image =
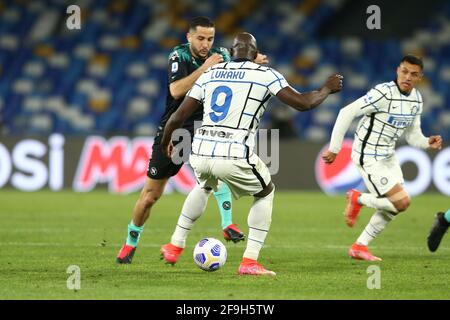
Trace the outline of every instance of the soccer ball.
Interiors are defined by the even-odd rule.
[[[222,242],[216,239],[212,238],[204,238],[197,243],[194,249],[193,253],[193,257],[195,262],[197,266],[203,270],[208,271],[216,271],[225,264],[227,257],[227,252],[226,248]]]

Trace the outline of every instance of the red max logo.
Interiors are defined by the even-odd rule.
[[[144,184],[147,176],[148,161],[151,155],[151,147],[153,143],[153,138],[136,138],[132,140],[126,137],[114,137],[107,141],[102,137],[96,136],[92,136],[86,139],[73,183],[73,187],[75,191],[85,192],[90,191],[95,188],[98,183],[107,183],[110,192],[127,193],[140,190]],[[188,192],[195,184],[195,178],[191,170],[184,165],[179,173],[169,181],[167,192],[175,189],[181,192]]]

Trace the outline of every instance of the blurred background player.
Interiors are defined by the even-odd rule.
[[[435,219],[434,223],[430,232],[427,239],[427,243],[428,247],[431,252],[435,252],[438,248],[443,237],[447,231],[450,225],[450,209],[445,212],[438,212]]]
[[[165,124],[173,112],[179,107],[185,95],[191,88],[194,83],[205,70],[217,63],[230,60],[229,51],[222,47],[216,48],[212,47],[214,41],[215,31],[214,23],[208,17],[197,17],[191,20],[187,37],[188,43],[183,44],[175,47],[169,56],[168,67],[168,89],[166,101],[166,109],[161,119],[154,141],[151,158],[149,162],[146,182],[134,207],[132,220],[128,226],[128,236],[117,257],[117,263],[131,263],[145,223],[149,216],[151,209],[161,196],[170,177],[177,175],[183,164],[175,164],[161,152],[160,143]],[[236,242],[244,240],[245,236],[232,221],[231,194],[226,184],[221,184],[220,188],[214,193],[219,207],[224,238]],[[194,129],[194,121],[202,121],[202,109],[200,108],[184,123],[184,128],[192,133]],[[267,57],[260,54],[257,61],[261,63],[267,63]]]
[[[421,94],[415,87],[422,79],[423,71],[423,63],[421,59],[411,54],[403,57],[397,69],[397,77],[395,81],[388,82],[377,85],[364,96],[348,105],[340,111],[333,129],[329,149],[323,155],[323,160],[328,164],[333,163],[340,150],[344,136],[354,118],[363,116],[356,129],[352,152],[352,159],[362,176],[369,193],[362,193],[356,190],[350,190],[347,194],[348,203],[345,210],[346,224],[352,228],[363,205],[376,209],[368,224],[360,236],[349,250],[349,256],[355,259],[378,261],[382,259],[373,255],[368,249],[369,243],[379,235],[390,221],[399,213],[405,211],[410,205],[410,198],[403,186],[404,182],[402,172],[394,151],[397,140],[404,134],[407,142],[412,146],[424,149],[429,148],[439,150],[442,146],[442,136],[435,136],[425,137],[422,132],[419,120],[423,110],[423,102]]]
[[[170,242],[161,248],[161,253],[166,263],[175,264],[186,245],[186,239],[196,220],[203,214],[211,191],[218,189],[219,179],[228,184],[235,198],[243,196],[254,196],[254,201],[248,216],[249,231],[246,248],[238,272],[247,275],[275,275],[275,272],[266,269],[257,262],[262,247],[270,227],[274,192],[274,188],[268,168],[257,155],[253,153],[255,136],[269,99],[276,95],[281,101],[300,111],[312,110],[327,98],[329,94],[339,91],[342,86],[342,77],[338,75],[330,76],[326,82],[319,90],[301,94],[292,88],[281,74],[271,68],[261,66],[252,62],[258,54],[256,40],[250,33],[239,33],[234,40],[232,50],[233,61],[215,65],[206,71],[196,82],[179,108],[170,118],[165,127],[161,147],[169,158],[173,148],[171,141],[172,132],[181,126],[204,105],[202,126],[196,132],[193,140],[190,164],[194,169],[198,183],[186,198],[176,227]]]

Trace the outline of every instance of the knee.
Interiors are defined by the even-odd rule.
[[[146,209],[150,208],[158,201],[161,196],[161,194],[154,191],[155,190],[149,189],[147,190],[145,190],[141,195],[140,200],[142,204]]]
[[[395,208],[400,212],[406,211],[407,209],[410,205],[411,201],[410,197],[406,197],[394,203]]]

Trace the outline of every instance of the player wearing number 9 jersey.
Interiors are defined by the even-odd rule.
[[[126,242],[120,250],[116,260],[120,263],[131,263],[146,221],[150,214],[151,209],[161,196],[169,178],[177,174],[182,167],[182,163],[174,163],[162,153],[160,146],[161,137],[165,125],[170,116],[180,105],[185,95],[203,72],[211,66],[220,62],[231,60],[228,50],[222,47],[216,48],[212,47],[215,34],[214,22],[205,17],[197,17],[191,20],[187,35],[188,43],[176,46],[170,54],[168,61],[168,82],[166,108],[162,116],[152,149],[152,154],[148,165],[147,180],[134,207],[132,220],[129,224]],[[232,222],[232,214],[231,193],[226,184],[222,184],[218,191],[214,193],[218,203],[220,212],[224,238],[235,242],[244,240],[245,236]],[[194,128],[194,121],[202,121],[202,111],[200,107],[184,124],[184,128],[193,134]],[[267,58],[259,53],[257,60],[267,64]]]
[[[330,76],[324,86],[318,90],[302,94],[293,89],[282,75],[272,68],[261,66],[252,62],[257,53],[256,39],[248,33],[241,33],[234,40],[232,51],[233,60],[213,66],[200,76],[178,109],[167,122],[160,147],[170,156],[172,146],[171,141],[172,132],[179,127],[203,104],[203,119],[202,126],[196,130],[193,142],[190,163],[194,169],[198,183],[188,196],[183,207],[170,243],[163,246],[163,256],[166,261],[176,262],[185,245],[188,234],[194,223],[201,215],[205,209],[208,197],[212,190],[216,190],[219,181],[226,182],[235,198],[243,196],[254,196],[254,201],[248,216],[249,235],[246,249],[238,273],[248,275],[275,275],[275,272],[263,268],[257,261],[260,251],[270,228],[274,187],[267,167],[253,151],[257,129],[269,99],[275,96],[287,104],[300,111],[310,110],[317,106],[331,93],[339,91],[342,85],[342,77],[338,75]]]

